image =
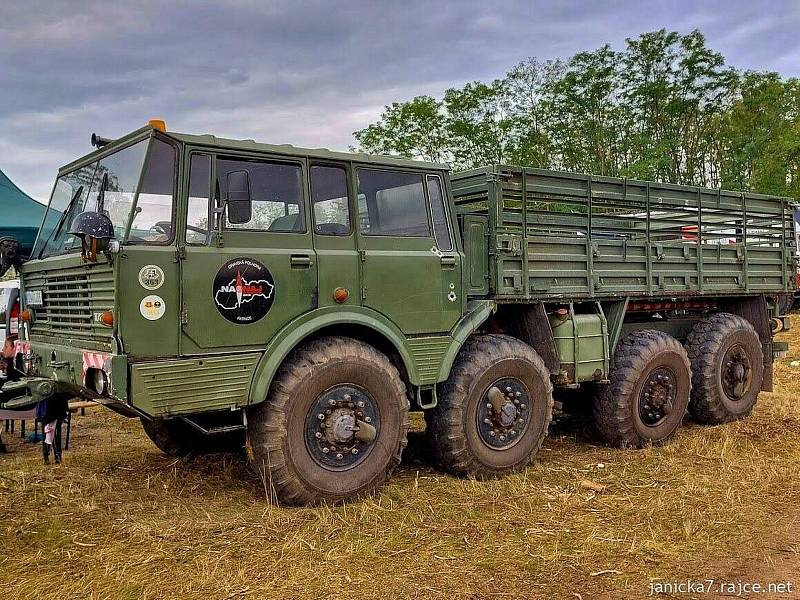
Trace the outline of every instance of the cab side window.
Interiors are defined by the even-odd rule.
[[[315,165],[310,168],[311,198],[312,202],[315,234],[324,235],[338,235],[345,236],[350,234],[351,230],[348,197],[347,174],[345,168],[319,165]]]
[[[210,156],[197,154],[192,156],[190,166],[188,208],[187,206],[186,240],[187,244],[202,245],[207,243],[211,227],[210,208]]]
[[[247,171],[250,183],[252,203],[252,216],[249,222],[233,224],[226,218],[225,227],[229,229],[262,231],[287,233],[292,232],[299,233],[305,231],[305,219],[303,207],[302,172],[300,165],[252,160],[217,158],[216,184],[219,188],[220,198],[226,198],[228,174],[237,171]]]
[[[453,247],[447,216],[441,181],[438,176],[427,175],[426,182],[430,204],[435,237],[439,250],[444,251],[451,251]]]
[[[372,169],[358,169],[358,190],[359,224],[361,232],[365,235],[408,237],[428,237],[431,233],[429,223],[422,175],[418,174]]]

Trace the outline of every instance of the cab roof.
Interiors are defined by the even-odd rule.
[[[283,144],[276,145],[257,142],[251,139],[239,140],[219,137],[209,134],[187,134],[167,130],[163,135],[185,144],[217,150],[232,150],[258,152],[291,157],[299,157],[323,160],[348,161],[367,164],[432,170],[449,171],[450,165],[443,163],[437,163],[414,160],[383,155],[375,155],[351,152],[339,152],[321,148],[312,149]],[[90,162],[97,156],[103,155],[126,143],[145,137],[147,133],[153,131],[152,127],[146,126],[117,139],[103,147],[62,167],[59,173],[71,170],[79,164]]]

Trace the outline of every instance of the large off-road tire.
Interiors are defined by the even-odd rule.
[[[447,381],[438,386],[438,405],[425,413],[429,438],[434,456],[442,467],[454,474],[484,479],[499,476],[525,467],[530,464],[545,439],[552,418],[553,398],[549,373],[542,360],[532,347],[513,337],[493,334],[473,336],[460,350]]]
[[[612,446],[638,448],[664,441],[673,435],[681,423],[686,412],[691,388],[690,364],[685,349],[676,339],[666,333],[652,330],[630,332],[616,347],[608,384],[598,386],[598,391],[593,400],[593,413],[596,427],[602,438]]]
[[[727,313],[718,313],[698,323],[692,330],[687,339],[686,345],[692,368],[692,389],[689,411],[693,418],[703,424],[720,424],[745,417],[752,411],[762,386],[764,372],[762,347],[759,337],[751,323],[739,316]]]
[[[273,382],[267,401],[252,408],[248,415],[248,453],[252,464],[277,502],[289,505],[309,505],[324,502],[335,503],[370,493],[381,485],[399,463],[407,441],[409,402],[399,372],[386,356],[365,343],[347,337],[325,337],[313,341],[293,352],[287,359]]]
[[[244,435],[240,432],[212,435],[205,435],[179,419],[148,419],[142,418],[141,420],[145,433],[150,439],[161,451],[170,456],[179,457],[224,452],[241,452],[244,448]]]

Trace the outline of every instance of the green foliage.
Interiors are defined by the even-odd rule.
[[[800,198],[800,82],[771,73],[740,72],[727,65],[723,56],[707,46],[705,38],[698,30],[683,34],[662,29],[629,39],[621,52],[606,45],[594,51],[578,53],[568,59],[542,62],[532,57],[512,67],[504,77],[487,84],[477,81],[444,91],[441,100],[426,95],[386,106],[379,120],[354,134],[361,150],[450,163],[457,169],[504,163],[676,183],[772,193]]]

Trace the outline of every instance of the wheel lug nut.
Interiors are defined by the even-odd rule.
[[[357,405],[359,408],[363,408],[365,405],[364,401],[358,401]]]
[[[520,405],[520,401],[517,399],[515,399],[514,402],[515,405]]]
[[[520,408],[524,410],[525,408],[526,410],[526,404],[520,404]]]
[[[489,418],[485,418],[483,421],[484,423],[488,425],[491,424],[491,420]]]
[[[499,439],[502,441],[505,441],[506,437],[505,435],[500,435]]]
[[[326,415],[330,415],[332,413],[331,409],[327,409],[325,412]]]
[[[343,454],[341,453],[337,453],[336,457],[339,461],[340,460],[343,458]]]
[[[352,398],[350,394],[345,394],[344,397],[344,401],[349,402],[351,399]]]
[[[316,432],[315,436],[317,439],[321,439],[323,436],[321,432]]]
[[[323,447],[322,450],[322,451],[324,454],[328,454],[330,451],[331,450],[327,447]]]
[[[329,405],[331,406],[335,406],[336,404],[336,400],[334,399],[330,399],[328,402]]]
[[[371,423],[372,421],[371,417],[367,416],[363,418],[366,423]]]
[[[325,419],[325,415],[321,413],[320,412],[317,416],[317,417],[319,420],[323,420]]]
[[[494,437],[496,434],[495,430],[493,430],[489,432],[489,435],[492,437]]]
[[[486,408],[490,409],[492,408],[492,404],[491,403],[487,403],[486,406]]]
[[[518,398],[521,397],[521,392],[517,391],[519,392],[515,392],[515,396]]]
[[[511,387],[507,387],[506,390],[506,392],[510,392],[508,393],[512,392],[512,388]]]
[[[351,453],[351,454],[355,455],[359,452],[357,448],[352,448]]]

